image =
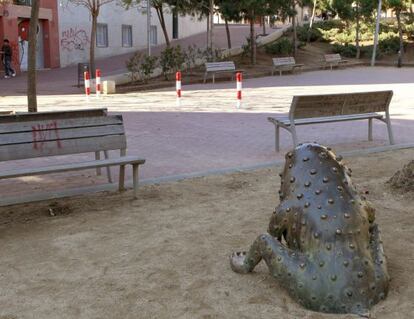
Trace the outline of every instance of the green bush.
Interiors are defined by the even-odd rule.
[[[310,30],[310,42],[314,42],[319,40],[322,39],[322,34],[320,30],[316,28],[312,27],[313,28],[309,30],[309,29],[309,26],[303,26],[297,28],[297,36],[300,41],[307,42],[309,32]]]
[[[355,45],[349,44],[342,45],[340,44],[333,44],[333,48],[332,49],[334,53],[338,53],[342,55],[341,56],[345,57],[354,58],[356,55],[357,50]]]
[[[265,46],[265,51],[267,54],[276,55],[287,55],[292,53],[293,51],[293,45],[290,39],[283,37],[277,41],[272,43]]]
[[[384,54],[394,54],[398,52],[400,47],[400,45],[398,33],[390,32],[386,33],[381,33],[379,34],[378,45],[379,50]]]
[[[143,53],[137,51],[126,63],[126,68],[130,71],[131,77],[131,81],[134,82],[140,79],[146,83],[154,71],[157,66],[158,57],[144,55]]]
[[[328,31],[326,30],[337,29],[343,29],[344,27],[344,23],[341,21],[343,20],[327,20],[323,21],[318,21],[313,24],[313,28]]]

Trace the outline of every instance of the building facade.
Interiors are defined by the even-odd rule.
[[[145,48],[147,44],[147,20],[146,7],[135,7],[127,10],[116,0],[101,7],[98,19],[97,35],[95,39],[90,39],[91,29],[91,20],[89,12],[85,7],[74,5],[70,0],[40,0],[39,24],[38,28],[37,63],[38,69],[63,67],[82,62],[87,62],[89,58],[89,49],[91,44],[96,45],[95,54],[97,58],[109,57],[136,51]],[[13,48],[13,66],[19,71],[27,70],[28,33],[32,0],[14,0],[6,5],[0,5],[0,39],[8,38]],[[170,9],[165,8],[165,21],[170,40],[187,37],[194,34],[205,32],[207,27],[206,22],[189,16],[175,16]],[[153,8],[150,27],[152,46],[165,43],[164,36],[155,10]]]
[[[9,40],[13,50],[13,66],[18,71],[27,69],[27,60],[28,42],[29,26],[31,10],[31,0],[16,0],[11,3],[6,5],[0,6],[0,40],[7,38]],[[60,66],[59,39],[59,24],[57,4],[57,0],[40,0],[39,23],[37,32],[38,36],[37,55],[37,64],[39,68],[55,68]]]
[[[118,2],[114,1],[101,7],[98,19],[97,35],[95,40],[96,46],[96,57],[99,58],[112,56],[136,51],[147,47],[147,16],[145,7],[134,7],[127,10]],[[80,62],[88,61],[89,53],[91,26],[91,20],[87,9],[83,7],[74,5],[70,2],[62,0],[59,6],[60,54],[60,60],[61,66],[65,66]],[[171,40],[185,37],[206,31],[206,22],[189,16],[174,16],[169,8],[164,9],[167,31]],[[155,10],[152,8],[151,17],[151,41],[152,45],[157,45],[165,43],[165,39]]]

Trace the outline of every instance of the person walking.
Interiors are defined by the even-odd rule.
[[[3,65],[4,65],[5,74],[4,78],[8,78],[16,76],[16,72],[15,71],[12,67],[12,57],[13,51],[12,53],[12,48],[8,39],[4,39],[3,44],[3,45],[0,52],[2,56]]]

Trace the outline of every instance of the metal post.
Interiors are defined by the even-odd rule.
[[[213,47],[214,43],[213,39],[214,35],[214,29],[213,31],[214,25],[214,0],[210,0],[210,20],[210,28],[209,32],[210,34],[209,41],[210,41],[209,45],[211,50],[213,51]]]
[[[374,37],[374,44],[371,62],[371,66],[375,66],[376,54],[378,42],[378,38],[380,22],[381,14],[382,1],[380,0],[378,0],[378,7],[377,12],[376,27]]]
[[[151,56],[151,0],[147,0],[147,42],[148,56]]]

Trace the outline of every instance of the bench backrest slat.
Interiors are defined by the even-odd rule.
[[[282,58],[273,58],[273,65],[275,66],[292,65],[296,64],[294,57],[284,57]]]
[[[233,61],[227,61],[223,62],[211,62],[205,63],[206,70],[207,72],[224,71],[232,71],[236,69],[235,65]]]
[[[328,62],[338,62],[342,60],[341,56],[339,55],[341,54],[326,54],[325,56],[324,54],[325,61]]]
[[[54,119],[34,121],[12,122],[0,124],[0,161],[34,158],[39,157],[75,154],[107,150],[126,149],[126,139],[122,116],[117,114],[116,116],[104,116],[84,118],[74,118]]]
[[[107,108],[100,108],[98,109],[92,109],[72,110],[68,110],[56,112],[57,111],[45,112],[28,112],[12,114],[0,116],[0,123],[16,122],[45,120],[54,119],[78,118],[89,117],[107,116]]]
[[[361,114],[377,112],[387,112],[393,93],[392,91],[380,91],[376,92],[351,93],[343,94],[314,95],[304,96],[295,96],[292,102],[292,106],[290,110],[290,118],[294,119],[335,116],[357,114]]]

